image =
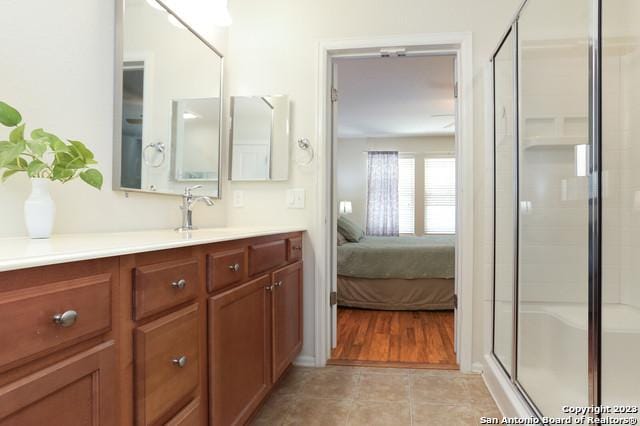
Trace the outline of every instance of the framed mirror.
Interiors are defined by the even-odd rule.
[[[290,137],[289,120],[290,111],[288,95],[274,95],[270,96],[231,96],[230,157],[230,181],[284,181],[288,180]]]
[[[219,51],[163,3],[153,0],[117,0],[117,37],[114,136],[114,189],[181,195],[186,187],[196,183],[204,186],[197,193],[220,198],[220,162],[222,107],[222,82],[223,58]]]

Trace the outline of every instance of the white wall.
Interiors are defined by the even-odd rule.
[[[53,185],[53,196],[56,202],[57,211],[54,233],[117,231],[176,227],[180,222],[179,197],[132,193],[127,199],[123,193],[111,191],[113,130],[114,30],[114,0],[67,0],[63,6],[57,2],[0,0],[0,43],[3,62],[0,83],[0,99],[13,105],[20,110],[29,129],[42,127],[60,136],[82,140],[94,151],[105,180],[103,191],[98,191],[81,182]],[[26,231],[23,221],[23,203],[30,191],[29,180],[24,176],[15,176],[0,185],[0,237],[25,235]],[[195,221],[198,226],[220,226],[225,224],[225,201],[219,201],[214,208],[196,208]],[[209,31],[215,38],[214,43],[226,52],[226,32]],[[0,140],[7,133],[0,127]]]
[[[366,151],[383,150],[381,151],[391,150],[403,153],[442,154],[455,152],[455,136],[432,136],[430,137],[393,138],[373,138],[339,139],[337,149],[337,177],[336,188],[338,200],[348,200],[352,202],[353,211],[350,219],[364,227],[366,220],[367,174],[367,158]]]
[[[471,31],[473,36],[475,154],[475,264],[474,299],[474,361],[481,362],[483,335],[483,304],[490,303],[488,287],[491,281],[491,198],[487,197],[491,188],[491,165],[485,163],[484,118],[484,70],[490,56],[521,0],[494,0],[487,2],[468,0],[403,0],[394,2],[363,0],[340,1],[278,0],[263,2],[252,0],[230,0],[230,8],[234,21],[229,34],[229,49],[232,53],[227,59],[227,94],[251,94],[279,93],[290,94],[292,101],[292,140],[303,137],[310,138],[317,154],[323,151],[314,138],[318,124],[316,117],[320,103],[316,92],[318,65],[318,44],[321,40],[407,34]],[[313,227],[316,219],[318,192],[314,165],[304,167],[293,165],[289,183],[248,184],[232,183],[228,187],[245,190],[245,206],[241,208],[228,207],[230,224],[253,223],[298,223]],[[305,257],[305,340],[303,355],[314,354],[314,276],[316,243],[322,236],[312,227],[307,241]],[[305,210],[290,210],[285,207],[285,190],[292,187],[299,187],[307,190]]]

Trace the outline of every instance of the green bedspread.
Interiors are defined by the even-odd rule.
[[[337,247],[337,261],[338,275],[363,278],[400,278],[407,279],[430,278],[454,278],[455,248],[455,235],[438,235],[421,237],[366,237],[356,243],[347,243]]]

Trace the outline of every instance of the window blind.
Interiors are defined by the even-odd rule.
[[[399,232],[402,234],[415,234],[415,158],[409,157],[401,157],[399,160],[399,179],[398,183],[399,189]]]
[[[456,173],[455,158],[425,158],[424,165],[425,178],[424,217],[426,234],[454,234],[456,222]]]

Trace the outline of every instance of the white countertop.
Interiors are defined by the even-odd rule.
[[[292,232],[305,231],[301,226],[264,226],[262,227],[239,227],[200,229],[187,233],[182,233],[171,230],[162,230],[108,233],[55,235],[48,239],[30,239],[26,237],[0,239],[0,272],[39,266],[137,253],[182,247]]]

